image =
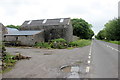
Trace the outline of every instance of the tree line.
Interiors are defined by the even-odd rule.
[[[115,41],[119,41],[120,39],[120,19],[119,18],[115,18],[107,22],[104,26],[105,26],[103,30],[99,31],[97,35],[96,36],[97,39],[103,40],[106,39],[104,40]]]
[[[21,27],[18,25],[8,25],[5,27],[12,28],[19,29]]]

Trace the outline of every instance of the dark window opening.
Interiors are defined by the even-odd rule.
[[[6,37],[5,35],[4,38]]]
[[[16,42],[18,39],[18,37],[16,37]]]

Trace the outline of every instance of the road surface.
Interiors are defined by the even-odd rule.
[[[119,50],[118,49],[118,45],[97,40],[93,40],[91,45],[82,48],[66,49],[45,49],[29,48],[7,47],[7,52],[11,53],[12,54],[21,53],[26,56],[30,56],[33,57],[29,60],[24,60],[18,61],[14,68],[9,72],[4,74],[3,73],[3,78],[118,78],[118,54]],[[60,71],[61,67],[67,65],[68,65],[72,66],[71,71],[73,72],[69,72],[69,68],[68,67],[67,72]]]
[[[78,66],[79,66],[81,70],[82,68],[83,73],[85,73],[85,66],[87,66],[86,62],[88,58],[87,57],[89,52],[90,46],[86,46],[81,48],[67,49],[43,49],[35,48],[13,47],[6,47],[7,51],[8,52],[12,54],[20,53],[25,56],[29,56],[33,57],[29,60],[22,60],[17,62],[11,71],[3,74],[3,78],[62,78],[71,77],[70,75],[69,77],[70,72],[68,69],[67,73],[65,70],[65,72],[61,70],[61,67],[66,66]],[[80,73],[80,77],[83,77],[86,75]],[[73,76],[72,74],[72,77],[79,77],[79,76]],[[74,67],[73,67],[73,71],[74,71]]]
[[[90,62],[91,60],[90,69],[91,69],[89,75],[90,73],[90,78],[118,78],[118,54],[119,50],[118,49],[118,45],[102,41],[97,40],[93,40],[91,51],[92,55],[91,53],[91,57]]]

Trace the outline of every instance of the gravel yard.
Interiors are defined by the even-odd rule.
[[[85,71],[84,73],[85,67],[87,64],[87,57],[89,53],[90,47],[91,46],[86,46],[86,47],[70,49],[42,49],[27,47],[6,47],[8,53],[9,52],[11,54],[21,53],[23,55],[27,56],[31,56],[32,58],[28,60],[21,60],[17,62],[11,71],[3,74],[3,78],[64,78],[70,73],[68,72],[64,72],[60,70],[61,67],[67,65],[69,66],[74,65],[80,66],[81,72],[80,70],[80,75],[81,77],[85,77]]]

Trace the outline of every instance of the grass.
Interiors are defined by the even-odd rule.
[[[44,48],[48,48],[48,49],[52,47],[47,43],[41,42],[43,43],[39,43],[35,44],[35,47]]]
[[[0,73],[1,74],[8,72],[12,70],[12,67],[9,67],[4,70],[1,70]]]
[[[116,44],[120,45],[120,41],[110,41],[108,42]]]
[[[4,73],[10,71],[16,62],[18,60],[11,59],[16,56],[12,55],[8,54],[10,53],[4,53],[7,55],[2,58],[3,60],[3,64],[5,64],[1,67],[3,68],[1,72],[0,73]]]
[[[72,47],[83,47],[91,44],[91,40],[88,40],[82,39],[80,40],[74,41],[69,43],[69,46]]]
[[[39,43],[35,44],[35,47],[42,48],[44,48],[53,49],[51,48],[56,49],[72,49],[76,47],[83,47],[91,44],[91,40],[88,40],[82,39],[68,43],[67,44],[66,40],[59,38],[61,39],[57,39],[50,41],[52,42],[46,43],[47,42],[43,43]]]
[[[103,41],[111,43],[120,45],[120,41],[113,41],[103,40]]]

